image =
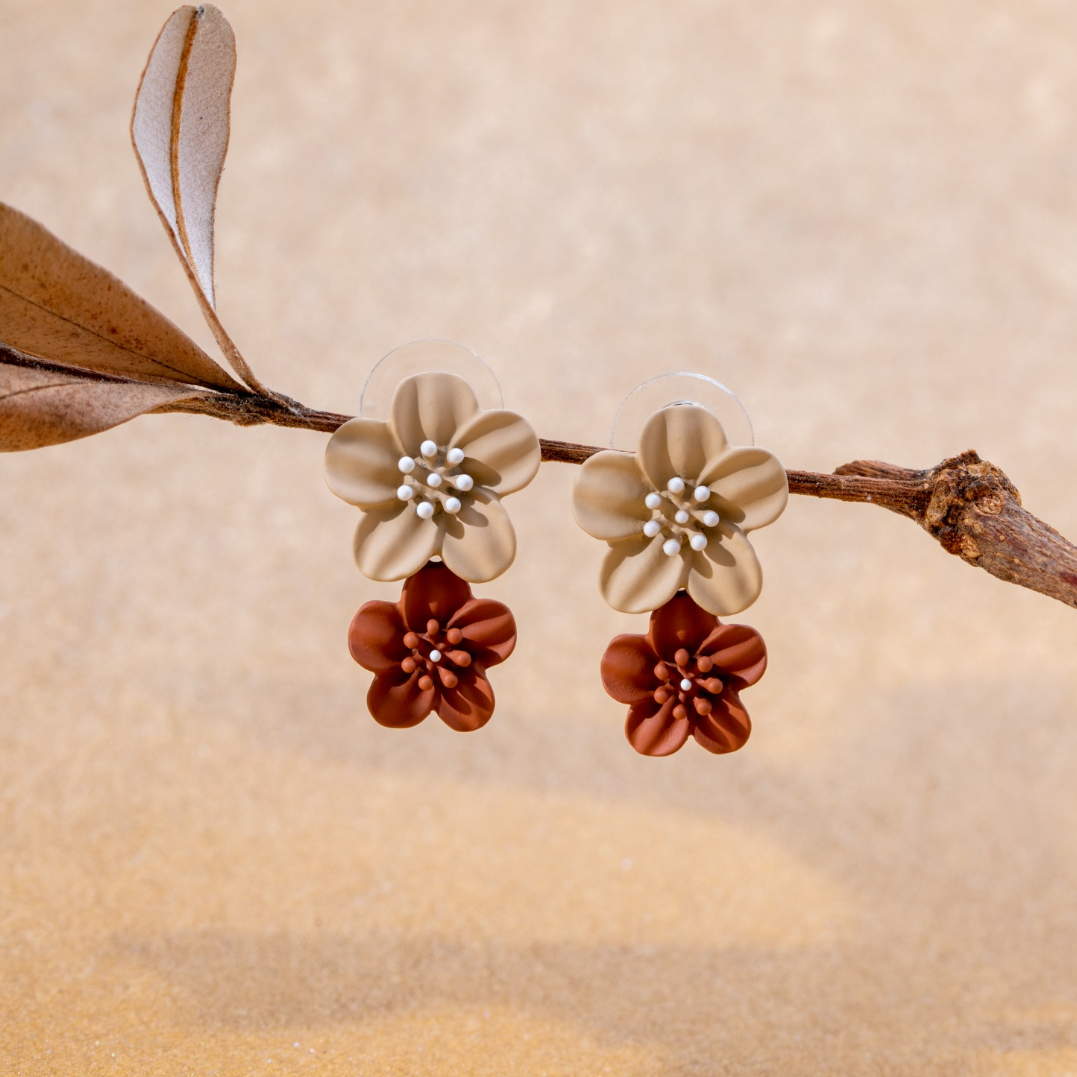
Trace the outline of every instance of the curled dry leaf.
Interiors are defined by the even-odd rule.
[[[70,441],[106,430],[161,406],[210,395],[194,388],[163,382],[147,382],[52,364],[38,364],[32,358],[0,343],[0,451],[27,450]]]
[[[217,317],[213,271],[215,202],[228,144],[230,99],[236,64],[235,41],[231,26],[215,6],[181,7],[169,18],[154,45],[137,92],[131,126],[132,140],[148,191],[195,290],[202,312],[229,362],[252,389],[271,396],[251,370]]]
[[[131,378],[187,383],[225,389],[237,389],[239,384],[175,325],[106,270],[73,250],[41,225],[15,209],[0,203],[0,340],[16,350],[40,358]]]

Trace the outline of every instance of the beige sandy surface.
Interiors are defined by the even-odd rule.
[[[84,442],[0,459],[0,1075],[254,1075],[942,1075],[1049,1077],[1077,1074],[1077,614],[952,560],[908,522],[870,507],[797,500],[756,542],[768,584],[745,619],[766,635],[772,668],[747,696],[756,731],[743,753],[716,759],[691,745],[667,761],[638,758],[622,737],[623,708],[601,694],[596,666],[608,638],[646,623],[608,610],[595,589],[601,546],[575,529],[568,506],[573,469],[553,464],[508,503],[522,540],[513,570],[481,591],[516,610],[521,644],[492,678],[501,702],[487,729],[461,737],[432,718],[414,731],[381,730],[364,711],[367,675],[348,658],[343,635],[357,605],[396,588],[366,583],[350,561],[354,512],[323,487],[323,435],[154,416]],[[265,380],[309,404],[353,413],[369,367],[395,345],[429,334],[467,342],[497,367],[507,400],[546,436],[601,442],[623,394],[652,373],[690,367],[727,380],[749,405],[760,440],[792,467],[826,469],[858,456],[922,467],[971,446],[1008,470],[1032,511],[1077,536],[1077,9],[1051,0],[851,0],[318,3],[236,0],[225,7],[240,42],[233,139],[218,215],[218,282],[222,317]],[[148,201],[126,138],[132,91],[168,4],[0,1],[0,194],[130,283],[209,347],[210,338]]]

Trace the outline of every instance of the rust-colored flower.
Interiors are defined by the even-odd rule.
[[[376,674],[367,696],[368,707],[375,720],[386,727],[403,728],[416,725],[434,710],[449,727],[462,732],[479,730],[493,714],[495,699],[485,671],[509,657],[516,644],[516,625],[510,609],[498,601],[473,598],[470,586],[441,563],[431,561],[405,581],[399,602],[369,601],[360,608],[349,629],[349,650],[357,663]]]
[[[625,735],[636,750],[644,755],[663,756],[678,751],[691,735],[707,750],[719,754],[735,751],[747,742],[752,727],[738,692],[760,680],[768,662],[762,636],[749,626],[725,624],[701,608],[683,591],[652,613],[647,635],[621,635],[612,640],[600,663],[604,688],[611,697],[629,706]]]

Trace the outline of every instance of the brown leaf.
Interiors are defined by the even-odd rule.
[[[145,382],[52,364],[37,364],[30,358],[0,343],[0,451],[27,450],[74,440],[103,431],[163,405],[213,395],[193,388],[160,382]]]
[[[208,324],[232,367],[255,390],[270,395],[253,373],[217,317],[213,271],[215,202],[228,144],[230,99],[236,61],[234,33],[224,16],[214,5],[180,7],[166,22],[152,50],[136,95],[131,130],[133,144],[150,196],[182,262]]]
[[[144,378],[236,389],[238,384],[175,325],[106,270],[70,248],[41,225],[15,209],[0,203],[0,340],[27,354],[90,369]]]

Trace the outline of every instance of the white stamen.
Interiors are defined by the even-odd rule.
[[[645,504],[648,509],[654,510],[660,507],[662,500],[661,496],[655,492],[650,492],[645,499]]]
[[[416,512],[419,517],[426,520],[431,519],[434,514],[434,508],[433,504],[427,501],[422,501],[416,504]]]
[[[674,518],[676,523],[683,525],[688,523],[691,515],[685,510],[682,509],[677,511]]]
[[[720,520],[719,514],[713,510],[709,510],[702,516],[702,521],[705,527],[711,528],[715,527],[719,524]]]
[[[679,540],[675,538],[670,538],[663,543],[662,550],[668,556],[673,556],[680,552],[681,546]]]
[[[685,488],[685,481],[681,478],[676,476],[668,480],[667,484],[667,488],[671,493],[678,494],[682,493]]]
[[[396,490],[396,495],[399,500],[404,501],[411,499],[415,492],[413,487],[407,484],[403,484]]]
[[[430,660],[435,663],[441,662],[442,655],[440,651],[436,649],[432,649],[429,655]]]
[[[420,447],[420,452],[422,456],[428,458],[436,456],[437,452],[437,444],[431,440],[424,440]]]
[[[428,475],[425,481],[428,486],[432,488],[438,488],[442,483],[442,476],[435,472]]]
[[[447,462],[450,466],[455,466],[461,463],[465,457],[465,453],[459,447],[454,447],[448,451],[446,458]]]
[[[690,547],[696,552],[700,552],[706,548],[708,544],[708,538],[707,536],[697,532],[690,537]]]
[[[461,474],[456,476],[450,476],[450,480],[457,489],[463,492],[468,492],[473,488],[474,482],[473,478],[469,475],[465,474]]]
[[[414,459],[406,456],[399,459],[398,464],[398,470],[404,474],[408,474],[412,472],[416,465]]]
[[[689,691],[692,686],[692,681],[687,678],[683,678],[680,683],[680,687],[682,691]]]
[[[462,506],[462,502],[457,498],[451,496],[444,501],[443,506],[446,512],[453,514],[458,513]]]
[[[702,503],[709,499],[711,492],[707,486],[703,485],[697,485],[693,494],[695,501]]]
[[[661,529],[660,521],[654,520],[650,520],[645,523],[643,527],[643,532],[647,538],[652,538],[658,535]]]

